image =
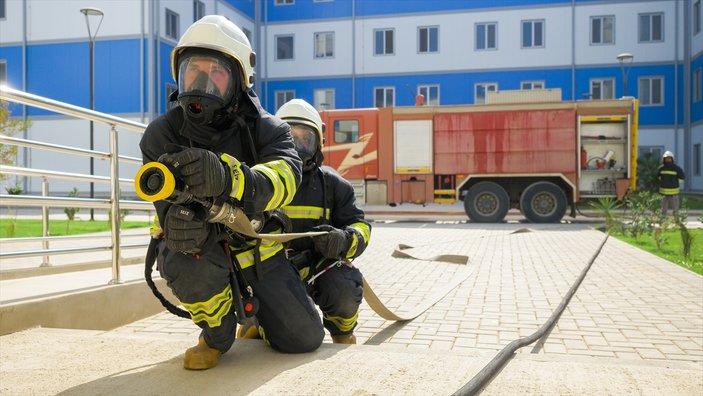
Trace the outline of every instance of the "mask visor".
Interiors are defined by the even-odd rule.
[[[180,63],[179,68],[178,89],[181,94],[210,95],[222,100],[227,101],[231,97],[232,89],[232,72],[230,66],[222,60],[215,57],[194,55],[183,59]]]

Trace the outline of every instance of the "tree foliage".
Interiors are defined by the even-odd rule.
[[[7,101],[0,100],[0,135],[11,137],[20,132],[27,130],[30,124],[21,119],[13,119],[11,116],[11,112]],[[0,143],[0,164],[7,165],[15,164],[17,155],[17,146],[8,144]],[[0,172],[0,181],[7,179],[7,175]]]
[[[637,162],[637,190],[644,191],[654,192],[658,191],[659,182],[657,174],[657,169],[661,163],[661,159],[650,152],[651,153],[646,153],[638,157]]]

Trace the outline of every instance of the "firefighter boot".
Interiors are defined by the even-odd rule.
[[[248,318],[244,324],[240,324],[236,334],[236,338],[252,339],[260,339],[262,338],[259,331],[258,320],[254,317],[250,317],[252,318]]]
[[[354,334],[350,334],[346,335],[331,335],[331,336],[333,343],[342,344],[356,344],[356,338]]]
[[[197,345],[186,350],[184,360],[184,368],[191,370],[205,370],[216,366],[218,362],[218,359],[221,354],[219,350],[209,347],[204,339],[204,337],[200,336],[199,341]]]

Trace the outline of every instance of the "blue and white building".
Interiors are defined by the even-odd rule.
[[[703,107],[702,92],[703,42],[700,0],[239,0],[0,0],[0,80],[13,88],[89,108],[89,40],[82,8],[97,7],[105,13],[95,44],[95,110],[146,123],[168,109],[167,95],[176,87],[170,72],[169,53],[187,27],[204,14],[226,15],[244,29],[258,55],[256,88],[265,107],[272,112],[288,99],[302,98],[323,109],[414,105],[416,94],[424,94],[427,104],[450,105],[483,103],[487,91],[544,88],[560,88],[564,100],[615,98],[630,94],[640,99],[639,152],[673,151],[687,175],[684,190],[703,192]],[[33,122],[27,137],[88,146],[88,123],[23,106],[15,106],[12,115],[27,117]],[[61,162],[57,155],[21,156],[19,165],[46,168]],[[139,156],[137,134],[120,139],[120,151],[126,155]],[[96,150],[107,150],[107,133],[96,133]],[[65,171],[85,173],[86,164],[66,164]],[[632,59],[619,63],[618,54],[631,53]],[[96,168],[96,173],[108,175],[107,165]],[[25,190],[37,191],[39,186],[30,184]]]

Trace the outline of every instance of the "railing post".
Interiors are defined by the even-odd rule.
[[[42,208],[42,237],[46,238],[49,234],[49,207],[45,205]],[[42,196],[47,197],[49,196],[49,186],[47,177],[42,177]],[[47,267],[51,266],[50,259],[50,255],[45,255],[41,264],[40,263],[40,267]],[[46,239],[42,239],[42,250],[49,250],[49,241]]]
[[[119,174],[118,135],[115,124],[111,124],[109,135],[110,152],[111,154],[110,158],[111,200],[111,232],[112,254],[112,278],[108,284],[117,284],[121,283],[120,274],[120,265],[119,261],[121,256],[120,249],[120,222],[121,224],[119,203],[120,199]]]

